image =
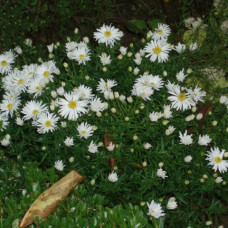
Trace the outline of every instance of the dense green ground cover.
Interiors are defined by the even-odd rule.
[[[205,13],[201,20],[195,18],[192,6],[184,0],[178,9],[181,13],[176,22],[172,20],[171,12],[172,1],[156,5],[163,13],[161,17],[157,10],[151,11],[151,20],[126,18],[125,23],[115,23],[115,27],[124,31],[124,36],[118,31],[116,36],[106,32],[113,32],[112,28],[105,27],[107,44],[94,37],[94,32],[104,23],[111,23],[114,18],[118,2],[112,1],[88,1],[77,3],[70,1],[71,5],[62,1],[56,1],[52,8],[45,1],[20,2],[8,1],[1,4],[1,51],[0,55],[1,69],[1,126],[0,195],[0,227],[16,227],[28,208],[42,192],[73,169],[87,177],[47,219],[37,222],[40,227],[199,227],[222,225],[222,217],[227,214],[227,152],[228,148],[227,85],[227,27],[224,22],[227,17],[227,8],[207,3]],[[151,37],[158,32],[158,23],[165,23],[170,20],[171,33],[166,41],[168,54],[166,59],[160,42]],[[41,119],[28,110],[36,110],[34,102],[41,102],[47,107]],[[86,11],[91,4],[92,18],[96,19],[103,12],[96,25],[80,15]],[[139,9],[133,3],[130,8],[133,16],[146,9],[144,5]],[[105,137],[107,133],[115,145],[113,149],[108,147]],[[54,14],[60,16],[60,29],[56,30]],[[162,51],[161,62],[148,58],[147,53],[157,57]],[[70,118],[61,110],[66,110],[79,114]],[[187,46],[182,53],[177,47],[178,41]],[[153,199],[158,207],[152,211],[148,205]],[[73,19],[81,26],[74,31],[75,23],[67,23]],[[79,129],[82,123],[87,123],[92,128]],[[113,37],[114,45],[109,46],[109,37]],[[28,16],[36,15],[33,24]],[[148,51],[146,47],[150,44],[156,45]],[[192,15],[195,20],[183,21]],[[210,138],[199,141],[202,135]],[[196,42],[197,48],[188,49]],[[100,99],[98,103],[93,100],[95,96]],[[219,151],[216,155],[212,155],[212,151]],[[206,158],[211,158],[211,165]],[[102,9],[108,5],[107,11]],[[73,11],[74,6],[79,12]],[[52,47],[45,47],[53,43]],[[28,102],[33,102],[29,107]],[[31,43],[28,37],[32,37]]]

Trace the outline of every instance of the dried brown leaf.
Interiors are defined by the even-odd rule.
[[[77,185],[82,182],[85,177],[81,176],[80,174],[73,170],[57,182],[51,187],[49,188],[41,194],[31,206],[24,216],[20,223],[19,227],[23,228],[33,223],[33,218],[37,216],[40,220],[46,217],[52,213],[53,211],[67,196],[75,187]]]

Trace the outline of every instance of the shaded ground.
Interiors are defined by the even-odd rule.
[[[2,24],[0,20],[0,34],[4,35],[9,32],[15,39],[19,36],[32,38],[35,44],[49,44],[53,42],[63,40],[67,35],[71,34],[75,27],[79,27],[81,32],[85,37],[104,23],[110,24],[111,23],[120,28],[125,34],[123,39],[123,43],[129,43],[129,41],[133,41],[146,33],[146,29],[142,30],[135,28],[129,30],[129,23],[133,20],[143,20],[147,25],[148,30],[152,20],[156,19],[168,24],[171,26],[175,40],[180,40],[180,37],[183,19],[190,16],[197,17],[208,16],[213,1],[203,0],[134,0],[130,1],[126,0],[83,0],[79,1],[75,0],[51,0],[47,1],[43,0],[35,0],[31,1],[23,0],[20,1],[12,0],[10,1],[1,1],[0,6]],[[6,46],[2,43],[2,47]]]
[[[9,40],[1,40],[0,45],[0,50],[10,46],[12,41],[15,46],[23,39],[28,37],[32,38],[35,45],[44,44],[46,45],[58,41],[65,41],[65,37],[71,34],[76,26],[84,36],[91,36],[92,32],[104,23],[108,24],[112,23],[123,31],[125,35],[122,41],[125,45],[141,37],[146,34],[146,29],[129,28],[129,23],[133,20],[142,20],[146,23],[148,30],[150,27],[150,22],[155,19],[162,21],[170,25],[174,35],[174,41],[176,42],[180,40],[184,28],[183,24],[183,20],[189,16],[205,18],[206,20],[211,8],[213,1],[205,0],[117,0],[113,1],[107,0],[87,0],[81,1],[73,0],[63,1],[51,0],[47,1],[43,0],[37,0],[29,1],[23,0],[19,1],[15,0],[9,1],[0,1],[0,37],[5,37]],[[223,216],[220,221],[228,228],[228,216]]]

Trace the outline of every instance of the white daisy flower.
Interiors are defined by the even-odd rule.
[[[156,173],[157,176],[163,178],[164,179],[168,177],[166,174],[168,172],[165,171],[161,168],[159,168]]]
[[[75,50],[78,46],[78,44],[76,42],[72,41],[68,42],[67,42],[65,46],[66,50],[66,52],[71,52]]]
[[[74,141],[73,137],[66,137],[65,141],[64,139],[64,144],[68,147],[70,147],[74,145]]]
[[[195,20],[195,18],[191,17],[188,18],[184,20],[185,26],[186,28],[191,29],[192,28],[192,24]]]
[[[39,116],[37,120],[35,120],[34,125],[38,127],[38,132],[43,134],[48,132],[52,132],[56,130],[58,127],[57,128],[57,123],[59,119],[55,114],[46,112],[48,113],[43,113]]]
[[[0,72],[1,74],[5,74],[9,73],[12,69],[12,65],[15,61],[15,57],[16,57],[14,53],[10,50],[11,51],[4,52],[4,53],[0,55]]]
[[[111,62],[111,56],[106,54],[107,53],[102,53],[102,55],[99,55],[100,60],[103,66],[104,65],[109,65]]]
[[[181,71],[176,74],[176,79],[181,82],[183,82],[188,75],[185,75],[184,72],[184,67]]]
[[[169,81],[168,80],[168,84],[165,85],[168,90],[168,92],[174,92],[179,89],[177,88],[180,88],[180,86],[174,83],[172,83]]]
[[[189,122],[195,118],[195,115],[193,114],[190,115],[185,118],[186,123],[187,122]]]
[[[148,150],[148,149],[152,148],[152,145],[149,143],[145,143],[144,145],[144,149]]]
[[[91,125],[86,122],[84,123],[84,122],[80,124],[80,126],[79,124],[77,128],[80,138],[84,137],[86,139],[92,136],[94,131],[93,132],[93,128],[92,125]]]
[[[150,57],[150,61],[153,62],[154,62],[158,59],[159,64],[160,62],[166,62],[168,60],[168,56],[169,52],[171,49],[170,44],[163,40],[153,40],[145,46],[144,51],[146,53],[146,57]]]
[[[67,122],[63,121],[61,121],[61,126],[62,128],[66,128],[67,126]]]
[[[108,179],[109,181],[114,183],[115,182],[119,179],[118,178],[117,172],[116,174],[113,170],[112,173],[109,174]]]
[[[98,43],[105,43],[107,47],[108,46],[112,47],[116,42],[117,41],[119,41],[123,35],[123,33],[118,29],[110,25],[110,26],[104,24],[101,28],[97,29],[97,32],[94,32],[94,37]]]
[[[17,54],[21,54],[22,52],[22,48],[20,46],[16,46],[14,49],[14,50]]]
[[[207,152],[209,153],[206,154],[207,158],[205,159],[209,161],[209,164],[207,165],[211,165],[213,166],[213,170],[216,172],[217,170],[222,173],[226,172],[228,167],[228,162],[227,160],[223,160],[223,156],[225,152],[225,150],[221,150],[221,152],[218,147],[215,147],[210,149],[212,150]]]
[[[62,160],[57,160],[54,165],[54,168],[58,170],[59,171],[63,171],[65,165],[64,165]]]
[[[27,77],[31,79],[35,79],[35,72],[38,66],[37,64],[31,64],[29,65],[24,65],[23,67],[22,74],[23,74]]]
[[[201,135],[203,136],[199,135],[198,144],[204,146],[208,146],[208,144],[213,140],[207,135]]]
[[[148,83],[148,80],[147,75],[140,75],[140,77],[136,79],[134,86],[137,87],[150,87]]]
[[[165,105],[163,106],[164,110],[163,115],[165,119],[169,119],[173,117],[172,115],[171,106],[169,105]]]
[[[179,53],[183,53],[186,49],[186,45],[185,44],[181,44],[180,42],[172,49]]]
[[[137,65],[141,65],[142,60],[141,56],[139,56],[133,60]]]
[[[215,179],[215,183],[219,184],[219,183],[223,182],[223,178],[220,176],[219,176]]]
[[[104,109],[104,103],[99,99],[101,98],[95,97],[90,103],[90,107],[91,111],[96,112],[102,112]]]
[[[78,92],[77,94],[73,93],[66,93],[64,94],[65,100],[64,98],[60,98],[58,101],[59,107],[60,105],[59,113],[62,117],[67,118],[74,121],[77,120],[80,115],[86,113],[87,111],[87,101],[85,100],[80,100],[80,95]]]
[[[1,113],[0,114],[0,126],[1,126],[0,130],[3,132],[8,125],[9,124],[8,119],[8,117]]]
[[[7,100],[14,99],[19,99],[19,96],[20,94],[13,91],[5,91],[7,92],[3,95],[3,99]]]
[[[187,129],[183,135],[179,130],[180,145],[181,144],[188,145],[192,144],[193,140],[191,137],[192,137],[192,133],[191,135],[187,135]]]
[[[28,101],[22,109],[21,113],[25,114],[24,115],[23,120],[27,120],[32,119],[34,120],[40,117],[40,115],[48,112],[48,109],[46,105],[42,104],[41,100],[39,103],[39,101],[35,101],[31,100],[33,101]]]
[[[112,151],[115,149],[115,144],[112,142],[110,142],[108,146],[107,145],[106,149],[111,152]]]
[[[132,94],[132,95],[140,97],[144,98],[142,99],[144,100],[150,100],[150,97],[154,92],[150,87],[146,86],[142,87],[144,86],[139,86],[135,85],[134,87],[133,85]]]
[[[54,48],[54,43],[53,43],[49,45],[47,45],[48,52],[51,53],[53,52]]]
[[[18,94],[19,96],[20,92],[21,91],[16,91],[14,86],[12,85],[12,81],[13,75],[18,73],[19,69],[18,71],[17,69],[12,71],[7,75],[8,76],[2,77],[2,86],[4,90],[8,92]]]
[[[135,69],[134,67],[133,73],[134,75],[138,75],[138,74],[140,70],[137,66]]]
[[[168,208],[166,209],[172,210],[176,209],[178,205],[177,206],[176,198],[175,197],[171,197],[168,202],[166,206]]]
[[[171,32],[171,30],[169,26],[165,24],[162,24],[158,23],[158,26],[156,30],[155,28],[155,32],[152,34],[152,38],[156,40],[161,39],[167,39]]]
[[[172,134],[175,130],[176,128],[174,126],[170,126],[166,129],[165,133],[167,136]]]
[[[198,48],[198,44],[195,42],[193,43],[191,43],[189,47],[189,50],[192,51],[196,50]]]
[[[228,97],[226,96],[221,96],[219,100],[219,101],[221,104],[225,104],[228,103]]]
[[[8,146],[10,144],[10,140],[6,138],[4,138],[0,141],[2,146]]]
[[[59,70],[58,69],[56,66],[54,61],[50,60],[50,61],[45,62],[41,64],[41,65],[37,67],[35,72],[36,76],[40,78],[41,79],[42,79],[46,82],[51,81],[51,82],[55,81],[52,79],[54,78],[53,74],[57,74],[55,73]]]
[[[192,99],[189,93],[185,93],[181,91],[180,87],[176,87],[174,92],[169,91],[170,95],[171,94],[173,95],[166,98],[172,102],[172,107],[178,110],[182,110],[183,111],[189,109],[193,106],[195,106],[195,102]]]
[[[17,93],[24,92],[25,92],[26,89],[29,84],[29,83],[31,79],[25,75],[23,71],[17,71],[17,73],[13,74],[11,79],[12,83],[13,88],[14,86],[14,91],[19,92]]]
[[[152,122],[156,122],[161,118],[163,117],[163,114],[160,112],[153,112],[149,114],[149,117]]]
[[[203,118],[203,114],[202,113],[198,113],[196,116],[196,119],[199,120]]]
[[[199,101],[204,102],[203,97],[206,96],[206,92],[205,91],[201,91],[201,88],[197,85],[194,89],[193,91],[192,88],[188,89],[187,90],[192,99],[197,103]]]
[[[156,90],[159,90],[163,87],[164,81],[162,81],[162,80],[157,74],[156,76],[150,75],[146,75],[145,78],[146,76],[146,80],[148,84],[148,87],[149,85],[152,89]]]
[[[19,117],[17,117],[15,121],[18,126],[23,126],[24,125],[24,121]]]
[[[11,117],[12,118],[14,114],[18,109],[20,104],[20,100],[17,98],[13,98],[11,99],[6,99],[2,100],[2,103],[0,105],[0,109],[2,113],[3,114],[7,116],[10,115]]]
[[[33,94],[34,99],[35,98],[41,96],[42,92],[43,94],[44,89],[42,81],[42,79],[38,78],[34,80],[32,80],[30,81],[27,91],[29,94]]]
[[[88,151],[91,153],[97,153],[98,151],[98,145],[97,145],[92,141],[91,141],[89,146],[88,147]]]
[[[85,65],[88,60],[89,62],[90,58],[90,49],[87,47],[82,47],[84,46],[80,47],[79,47],[75,49],[75,50],[71,52],[71,57],[72,59],[77,61],[79,65],[80,64],[84,64]]]
[[[31,47],[32,45],[32,40],[30,38],[26,38],[25,41],[24,41],[27,46]]]
[[[126,55],[127,53],[127,47],[121,46],[119,50],[122,55]]]
[[[65,92],[64,87],[60,86],[62,87],[59,87],[56,91],[58,95],[63,96]]]
[[[105,91],[112,92],[112,88],[117,85],[117,82],[114,80],[107,79],[106,83],[101,77],[99,83],[97,87],[97,91],[100,91],[101,93],[105,93]]]
[[[184,158],[184,162],[188,163],[192,161],[192,156],[189,155]]]
[[[93,99],[94,95],[92,93],[92,89],[89,87],[82,85],[81,85],[77,88],[76,92],[79,93],[79,94],[82,99],[89,100]]]
[[[150,204],[147,201],[147,205],[149,210],[147,214],[148,215],[153,217],[158,218],[162,216],[166,216],[165,215],[164,211],[163,211],[160,203],[155,203],[153,199]]]

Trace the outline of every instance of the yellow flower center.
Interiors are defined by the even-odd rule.
[[[153,82],[151,82],[150,85],[151,87],[156,84]]]
[[[76,102],[72,100],[72,101],[69,102],[68,105],[69,108],[74,109],[77,107],[77,103]]]
[[[33,75],[34,73],[35,72],[31,72],[27,75]]]
[[[35,88],[38,92],[39,91],[41,90],[40,86],[36,86]]]
[[[145,97],[147,95],[144,93],[142,93],[142,97]]]
[[[33,110],[32,114],[34,115],[38,115],[39,111],[36,109],[34,110]]]
[[[107,37],[110,37],[111,36],[111,32],[109,31],[105,31],[104,35]]]
[[[45,123],[46,128],[47,127],[50,127],[52,122],[49,120],[48,119]]]
[[[79,59],[84,59],[85,57],[85,55],[81,54],[80,56],[79,54]]]
[[[142,84],[143,86],[147,86],[147,84],[143,82]]]
[[[86,132],[87,131],[83,130],[82,129],[81,134],[85,134]]]
[[[45,71],[43,74],[44,77],[48,77],[49,75],[49,71]]]
[[[7,105],[7,107],[10,111],[12,109],[13,105],[12,103],[11,103]]]
[[[158,54],[162,52],[160,51],[162,51],[160,47],[157,47],[153,48],[153,50],[154,54]]]
[[[3,60],[2,62],[1,60],[1,65],[4,66],[6,66],[8,64],[7,61]]]
[[[18,81],[18,85],[20,85],[24,83],[24,79],[22,78]]]
[[[105,88],[108,88],[108,84],[106,82],[105,84]]]
[[[161,35],[162,33],[163,35],[163,30],[159,29],[158,28],[157,33]]]
[[[177,100],[184,101],[186,99],[186,95],[184,93],[180,93],[181,94],[178,94],[177,98],[179,99]]]
[[[215,157],[215,162],[217,163],[221,163],[222,159],[219,157]]]

